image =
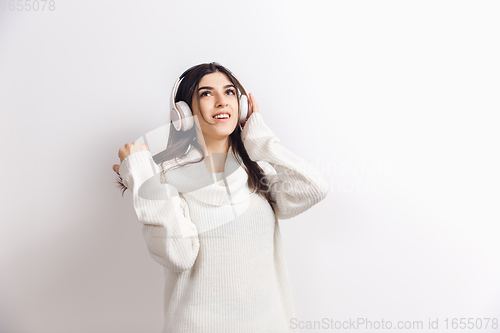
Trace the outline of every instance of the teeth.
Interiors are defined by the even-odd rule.
[[[225,118],[229,118],[229,115],[227,114],[219,114],[218,116],[217,114],[214,118],[218,119]]]

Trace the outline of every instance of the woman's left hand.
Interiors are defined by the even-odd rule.
[[[251,103],[251,108],[249,111],[249,116],[247,117],[247,121],[254,112],[257,113],[259,112],[259,108],[254,96],[252,93],[249,93],[250,105]],[[242,125],[242,127],[244,127],[246,123],[246,120]]]

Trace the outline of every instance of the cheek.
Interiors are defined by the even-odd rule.
[[[239,105],[237,100],[236,99],[233,103],[233,109],[237,114],[239,111]]]
[[[209,108],[206,104],[205,106],[206,103],[203,103],[201,100],[200,102],[200,106],[199,104],[198,112],[201,112],[206,119],[207,115],[207,111],[203,111],[205,110],[209,110]]]

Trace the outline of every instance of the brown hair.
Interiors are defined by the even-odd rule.
[[[257,162],[251,160],[244,146],[241,136],[241,129],[239,124],[229,136],[229,144],[234,155],[239,164],[245,167],[248,177],[248,185],[250,189],[255,191],[264,197],[269,203],[274,211],[275,200],[271,197],[268,183],[264,172]],[[186,102],[192,110],[192,99],[195,92],[199,87],[199,83],[204,75],[220,72],[226,75],[229,80],[242,94],[247,95],[246,91],[241,84],[231,72],[223,66],[216,62],[211,62],[198,65],[191,68],[185,75],[179,85],[175,98],[175,103],[182,101]],[[170,123],[170,133],[166,149],[152,157],[156,164],[158,164],[175,159],[180,159],[187,155],[193,149],[198,150],[202,156],[200,160],[184,164],[197,163],[203,161],[205,157],[204,151],[197,139],[195,125],[188,131],[176,131],[172,123]],[[122,190],[122,196],[127,188],[123,183],[121,177],[117,182]],[[239,120],[241,110],[238,110],[238,118]],[[196,93],[196,97],[199,105],[199,97]],[[240,97],[237,93],[238,103]]]

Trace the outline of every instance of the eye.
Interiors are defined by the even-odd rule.
[[[234,89],[230,89],[226,90],[226,93],[229,93],[231,95],[236,95],[236,93]],[[202,92],[200,95],[200,97],[208,96],[206,95],[212,92],[211,91],[207,91],[209,90]]]

